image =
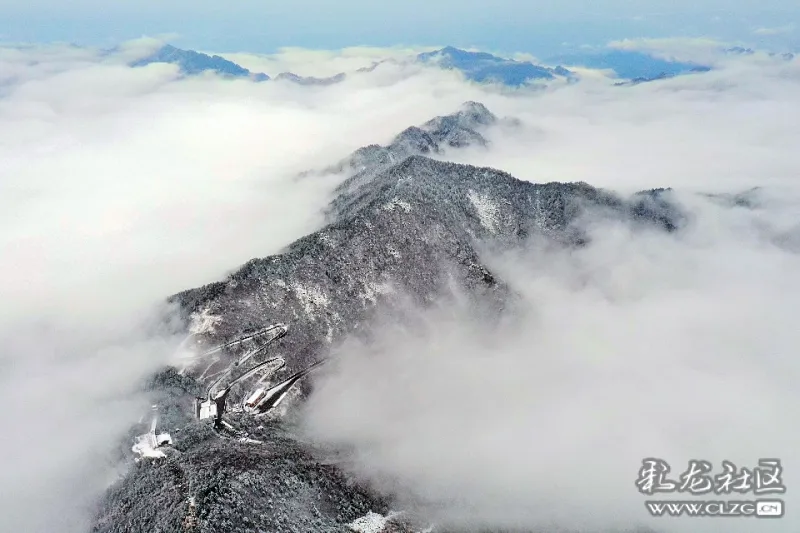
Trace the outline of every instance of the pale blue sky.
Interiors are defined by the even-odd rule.
[[[526,0],[406,0],[402,1],[354,0],[294,0],[277,3],[266,0],[244,0],[227,3],[208,0],[139,1],[122,4],[97,0],[75,0],[69,3],[58,0],[0,0],[0,39],[7,41],[59,41],[107,45],[148,34],[176,33],[175,45],[206,50],[269,52],[281,46],[336,48],[352,45],[384,45],[403,44],[477,46],[498,50],[525,51],[540,55],[562,51],[564,44],[601,44],[613,39],[642,37],[705,36],[780,49],[797,48],[800,43],[800,3],[795,0]]]

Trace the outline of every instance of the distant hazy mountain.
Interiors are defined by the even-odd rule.
[[[782,58],[784,60],[789,61],[793,60],[796,56],[792,53],[791,52],[787,52],[785,53],[770,53],[769,55],[773,57],[777,56],[778,57]]]
[[[560,65],[613,70],[618,78],[624,80],[616,85],[631,85],[668,78],[683,74],[710,71],[711,67],[695,63],[667,60],[640,51],[618,50],[568,54],[550,58],[546,63],[560,66],[548,67],[525,61],[518,61],[500,57],[484,52],[471,52],[449,46],[439,50],[418,54],[413,61],[424,64],[433,64],[445,69],[457,70],[463,73],[467,79],[477,82],[494,82],[513,87],[518,87],[534,81],[546,81],[560,78],[575,82],[578,78],[575,73]],[[327,86],[345,81],[347,74],[341,73],[328,77],[301,76],[290,72],[283,72],[272,78],[264,73],[255,73],[223,57],[175,47],[171,45],[165,45],[148,56],[130,63],[131,67],[140,67],[155,63],[168,63],[178,65],[183,74],[189,76],[209,72],[230,78],[248,78],[258,82],[270,80],[285,80],[301,85]],[[756,52],[752,49],[735,46],[724,50],[727,55],[751,55]],[[359,73],[371,72],[381,64],[398,62],[391,59],[386,59],[358,69]],[[769,54],[789,61],[795,57],[793,53]]]
[[[196,75],[206,72],[213,72],[221,76],[235,78],[250,78],[256,81],[266,81],[270,79],[268,75],[261,73],[254,73],[243,67],[218,55],[209,55],[191,50],[183,50],[167,44],[148,56],[131,63],[131,67],[140,67],[155,63],[168,63],[178,65],[183,75]]]
[[[131,67],[140,67],[155,63],[168,63],[178,65],[184,75],[196,75],[206,72],[213,72],[221,76],[231,78],[249,78],[258,82],[266,81],[272,79],[265,73],[254,73],[238,64],[217,55],[210,55],[191,50],[185,50],[169,45],[165,45],[150,55],[131,63]],[[275,79],[287,80],[302,85],[329,85],[343,81],[347,75],[341,73],[327,78],[305,77],[289,72],[285,72],[278,75]]]
[[[676,74],[662,72],[654,77],[639,77],[615,83],[614,86],[628,86],[637,85],[643,83],[667,79],[680,75],[680,74]],[[703,67],[699,67],[689,71],[680,73],[685,74],[701,72],[706,72],[710,69]]]
[[[597,69],[609,69],[614,71],[618,77],[639,82],[655,80],[693,72],[705,72],[711,70],[710,67],[696,63],[673,61],[656,57],[640,51],[624,50],[608,50],[600,52],[578,53],[557,56],[549,59],[549,62],[567,65]]]
[[[750,48],[746,48],[738,46],[728,48],[723,51],[729,55],[741,55],[739,56],[748,55],[752,55],[756,53],[755,49]],[[796,56],[790,52],[779,53],[775,52],[770,52],[767,54],[771,57],[778,57],[782,59],[787,61],[791,61]]]
[[[277,80],[287,80],[302,85],[319,85],[323,86],[330,85],[343,81],[346,77],[346,73],[340,73],[333,76],[323,78],[313,77],[303,77],[290,72],[285,72],[277,75],[274,79]]]
[[[443,68],[457,70],[463,73],[468,79],[478,82],[496,82],[511,86],[521,86],[531,81],[538,80],[552,80],[558,77],[570,77],[572,73],[562,67],[550,68],[523,61],[519,61],[498,57],[488,53],[466,51],[449,46],[438,50],[419,54],[416,58],[418,62],[438,65]]]
[[[725,54],[738,55],[751,55],[755,53],[754,49],[737,46],[736,46],[725,49]]]

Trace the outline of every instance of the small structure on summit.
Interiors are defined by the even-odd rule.
[[[219,429],[223,425],[222,416],[226,409],[226,405],[228,396],[234,386],[244,380],[258,373],[267,370],[271,365],[273,372],[283,367],[286,363],[283,359],[278,357],[262,362],[229,382],[222,390],[217,389],[220,385],[228,376],[224,376],[216,381],[209,387],[207,399],[198,398],[196,404],[196,415],[200,420],[204,419],[213,418],[215,422],[215,427]],[[277,364],[277,368],[273,367]]]

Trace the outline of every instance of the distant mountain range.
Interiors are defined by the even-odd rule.
[[[562,67],[550,68],[519,61],[502,58],[481,52],[471,52],[451,47],[446,47],[440,50],[420,54],[415,57],[414,62],[425,64],[434,64],[442,68],[459,70],[469,79],[480,83],[487,82],[497,82],[505,85],[518,87],[534,80],[552,80],[558,77],[571,77],[572,73]],[[255,73],[233,62],[216,55],[210,55],[191,50],[183,50],[170,45],[165,45],[153,53],[129,64],[133,67],[141,67],[155,63],[168,63],[178,65],[183,75],[189,76],[209,72],[228,78],[249,78],[258,82],[272,80],[284,80],[303,85],[329,85],[341,82],[346,78],[347,73],[339,73],[333,76],[323,78],[302,76],[289,72],[280,73],[273,78],[264,73]],[[370,67],[362,68],[358,72],[370,72],[383,62],[377,62]]]
[[[725,50],[725,53],[729,55],[754,55],[756,52],[753,48],[746,48],[738,46],[734,46]],[[782,53],[770,52],[768,55],[771,57],[779,57],[784,60],[789,61],[794,60],[795,54],[788,52]]]
[[[327,78],[305,77],[288,72],[279,74],[273,78],[264,73],[256,73],[218,55],[210,55],[191,50],[185,50],[169,45],[164,45],[153,53],[129,64],[133,67],[141,67],[156,63],[167,63],[177,65],[183,75],[190,76],[210,72],[226,78],[248,78],[256,82],[263,82],[271,79],[278,80],[285,80],[304,85],[328,85],[342,81],[347,76],[343,73]]]
[[[274,80],[286,80],[303,85],[329,85],[341,82],[346,78],[346,73],[340,73],[333,76],[323,78],[313,77],[304,77],[289,72],[285,72],[276,76]]]
[[[569,66],[596,69],[612,70],[619,78],[641,82],[667,78],[683,74],[709,71],[712,67],[690,62],[682,62],[660,58],[640,51],[608,49],[595,52],[570,54],[557,56],[549,59],[549,63],[557,63]]]
[[[463,73],[467,79],[480,83],[487,82],[494,82],[513,87],[518,87],[537,80],[553,80],[559,77],[572,79],[573,73],[560,66],[552,68],[534,64],[530,62],[502,58],[488,53],[466,51],[449,46],[439,50],[423,53],[416,56],[416,61],[427,64],[433,64],[449,70],[457,70]]]
[[[731,55],[752,55],[756,51],[751,48],[746,48],[738,46],[736,46],[725,49],[725,53]]]
[[[182,74],[191,76],[207,72],[213,72],[223,77],[238,78],[250,78],[258,82],[270,80],[269,76],[263,73],[253,73],[247,69],[218,55],[209,55],[191,50],[183,50],[167,44],[163,46],[150,55],[130,63],[131,67],[141,67],[156,63],[167,63],[179,66]]]
[[[576,82],[580,76],[566,67],[611,70],[620,81],[615,85],[632,85],[674,77],[679,75],[709,71],[712,67],[697,63],[665,59],[641,51],[610,49],[556,56],[544,61],[548,66],[496,56],[485,52],[468,51],[449,46],[438,50],[421,53],[411,59],[412,63],[459,71],[469,80],[478,83],[497,83],[510,87],[521,87],[531,83],[561,80]],[[141,67],[155,63],[168,63],[178,65],[183,75],[188,76],[209,72],[228,78],[247,78],[257,82],[283,80],[302,85],[326,86],[342,82],[349,75],[343,72],[329,77],[307,77],[288,72],[278,74],[272,78],[264,73],[255,73],[223,57],[165,45],[151,54],[129,64],[133,67]],[[751,55],[756,52],[750,48],[732,47],[723,51],[729,55]],[[403,62],[387,59],[357,70],[357,74],[370,72],[382,64]],[[790,53],[779,54],[771,53],[786,60],[794,59],[794,55]]]

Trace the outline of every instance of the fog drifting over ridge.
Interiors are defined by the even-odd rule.
[[[495,132],[490,152],[449,153],[447,158],[494,166],[531,181],[578,180],[623,191],[656,186],[731,192],[760,183],[785,190],[781,206],[750,212],[723,212],[709,204],[698,203],[695,235],[686,242],[598,229],[598,244],[575,257],[489,258],[532,303],[529,333],[521,334],[512,323],[505,339],[465,350],[461,322],[442,323],[441,348],[411,340],[371,361],[356,349],[340,361],[345,372],[322,382],[309,419],[320,440],[355,444],[367,477],[414,475],[402,481],[416,490],[418,477],[434,501],[458,486],[477,506],[471,518],[497,522],[542,491],[521,479],[540,468],[553,474],[588,465],[568,462],[562,442],[573,435],[548,419],[517,365],[537,362],[524,345],[539,345],[546,371],[540,375],[571,416],[580,417],[587,405],[618,411],[609,434],[627,439],[628,429],[618,418],[631,413],[620,397],[596,398],[610,380],[635,396],[643,367],[625,374],[641,331],[657,335],[659,313],[666,312],[665,341],[647,360],[669,359],[676,374],[700,345],[717,358],[732,350],[740,366],[717,384],[740,383],[765,343],[780,360],[780,376],[749,377],[749,394],[715,400],[710,409],[718,415],[724,401],[748,402],[757,386],[784,387],[758,397],[768,409],[796,399],[789,387],[797,372],[787,350],[795,342],[788,308],[798,295],[796,256],[764,243],[761,230],[766,223],[790,230],[797,214],[799,64],[743,60],[716,72],[623,89],[592,82],[545,92],[495,92],[462,82],[455,73],[390,66],[325,88],[221,80],[210,76],[181,80],[169,64],[131,70],[118,60],[76,47],[50,46],[0,50],[0,203],[0,248],[2,256],[0,327],[3,404],[16,406],[2,420],[24,440],[5,439],[0,452],[13,463],[3,471],[0,486],[11,487],[0,506],[6,528],[29,531],[84,531],[91,503],[109,477],[107,453],[116,438],[147,409],[146,399],[130,394],[136,380],[167,360],[174,339],[150,335],[146,326],[152,307],[172,292],[215,280],[251,257],[266,256],[322,224],[320,212],[339,178],[294,179],[298,171],[327,166],[361,145],[386,142],[403,128],[455,110],[465,99],[484,102],[494,114],[517,116],[525,122],[515,138]],[[639,453],[660,453],[677,462],[694,452],[687,443],[643,438],[629,447],[618,446],[614,455],[594,454],[606,467],[589,485],[628,483],[629,494],[608,490],[624,504],[638,496],[633,485]],[[556,356],[584,352],[599,330],[606,334],[603,356],[615,363],[599,372],[612,375],[574,400],[571,383],[591,377],[581,359],[569,368],[571,382],[547,378],[565,370]],[[552,430],[551,448],[540,449],[509,483],[492,472],[514,470],[502,455],[506,441],[527,439],[532,419]],[[771,428],[777,445],[765,450],[765,439],[740,448],[723,445],[701,449],[712,462],[739,455],[744,463],[763,453],[792,459],[795,430]],[[458,401],[481,377],[510,389],[467,418]],[[383,396],[446,386],[442,401],[407,407]],[[606,433],[591,426],[573,429],[585,438],[572,451],[582,451]],[[350,387],[352,371],[379,378],[383,388]],[[596,491],[575,489],[572,503],[597,510]],[[686,400],[656,404],[673,421]],[[528,401],[527,406],[498,417],[509,397]],[[583,292],[570,288],[579,267],[591,281]],[[386,379],[386,369],[405,364],[408,357],[414,371]],[[399,427],[432,435],[419,443],[398,432]],[[446,372],[445,384],[417,375],[426,370]],[[478,445],[451,450],[452,438],[474,443]],[[487,489],[500,491],[506,501],[486,500]],[[465,516],[456,505],[444,514],[456,521]],[[776,531],[794,522],[788,519],[765,525]],[[673,342],[685,349],[678,357],[665,349]],[[451,352],[463,353],[468,364],[455,365]],[[365,412],[355,418],[353,406],[363,399]],[[728,440],[743,437],[736,427],[726,433]],[[641,505],[623,516],[642,518]],[[718,332],[732,329],[738,334],[731,340]],[[687,300],[699,316],[685,314]],[[549,259],[519,273],[520,266]],[[436,467],[446,449],[451,458]],[[564,331],[567,318],[577,323]]]
[[[533,243],[526,251],[490,258],[489,266],[521,295],[525,311],[496,329],[477,323],[467,310],[449,307],[425,313],[422,330],[387,326],[374,347],[352,342],[343,346],[334,366],[319,380],[306,411],[306,429],[316,439],[351,450],[346,462],[354,473],[398,495],[399,506],[419,506],[441,524],[529,531],[626,531],[638,524],[666,532],[715,532],[723,520],[726,531],[795,531],[797,520],[789,511],[799,502],[793,490],[800,432],[787,413],[800,398],[796,387],[800,366],[795,354],[800,338],[791,309],[800,294],[798,247],[791,252],[770,244],[763,231],[764,214],[732,210],[689,198],[695,220],[685,236],[675,237],[592,221],[593,245],[576,252],[558,251]],[[751,469],[762,456],[783,459],[787,517],[773,521],[741,518],[683,519],[649,519],[635,484],[644,457],[664,458],[672,467],[671,480],[685,471],[689,459],[711,460],[718,474],[724,458]],[[798,218],[797,203],[788,208],[772,204],[776,217]],[[675,495],[657,495],[648,499],[691,499]],[[752,499],[750,494],[729,499]]]
[[[449,154],[447,159],[497,167],[529,181],[579,180],[625,192],[670,185],[689,216],[689,226],[675,237],[587,220],[594,243],[577,252],[552,251],[534,243],[524,252],[483,259],[521,295],[527,311],[494,332],[474,322],[463,308],[423,312],[428,324],[419,331],[387,326],[374,347],[348,342],[312,397],[306,413],[307,430],[315,439],[352,450],[347,462],[355,474],[399,495],[400,504],[419,505],[444,524],[546,530],[556,526],[583,531],[626,530],[640,524],[662,531],[714,532],[724,523],[725,531],[796,531],[798,521],[789,511],[782,520],[730,519],[650,519],[634,483],[644,456],[669,460],[677,477],[690,459],[707,459],[719,470],[724,458],[751,469],[762,456],[784,460],[787,510],[798,505],[792,490],[800,433],[787,414],[799,400],[800,363],[796,357],[800,336],[792,310],[800,294],[800,188],[800,161],[793,151],[800,133],[795,127],[800,111],[798,63],[780,64],[762,59],[731,62],[724,70],[626,89],[580,84],[529,99],[490,95],[482,100],[496,113],[522,118],[524,133],[496,130],[491,151],[471,150]],[[739,192],[758,186],[765,189],[750,198],[756,208],[727,207],[697,194],[703,192]]]

